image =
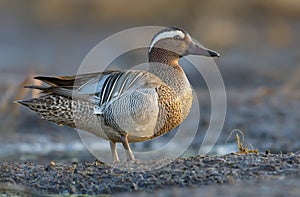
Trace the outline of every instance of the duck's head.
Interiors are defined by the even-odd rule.
[[[214,57],[219,57],[219,53],[209,49],[204,48],[193,41],[191,37],[187,32],[180,28],[176,27],[169,27],[162,30],[155,35],[151,41],[148,53],[149,53],[149,61],[154,61],[158,60],[162,58],[168,58],[165,56],[169,56],[174,59],[175,58],[179,59],[184,56],[191,55],[198,55]]]

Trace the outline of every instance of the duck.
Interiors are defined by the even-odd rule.
[[[211,57],[219,57],[219,53],[215,51],[205,48],[197,44],[186,31],[178,27],[168,27],[161,30],[154,35],[149,45],[148,54],[149,70],[107,70],[100,72],[81,74],[74,76],[37,76],[33,78],[42,81],[45,85],[34,86],[36,85],[25,86],[25,88],[37,89],[41,91],[38,97],[27,100],[19,100],[18,103],[27,107],[36,112],[41,118],[57,124],[83,130],[109,141],[113,163],[120,162],[116,147],[116,143],[122,143],[128,161],[136,159],[131,149],[129,143],[147,141],[167,133],[183,122],[189,114],[193,102],[192,88],[186,75],[183,69],[179,63],[179,59],[188,55],[195,55]]]

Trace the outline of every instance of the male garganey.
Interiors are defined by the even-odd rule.
[[[148,52],[149,62],[150,66],[148,71],[137,70],[115,71],[107,71],[95,73],[83,74],[75,76],[57,76],[53,77],[43,76],[34,77],[50,86],[27,86],[27,88],[32,88],[42,90],[42,94],[37,98],[18,101],[19,103],[28,107],[32,110],[37,112],[41,118],[59,124],[81,129],[103,138],[110,142],[111,149],[114,162],[120,161],[116,149],[116,143],[120,142],[123,144],[128,160],[135,160],[128,142],[139,142],[149,140],[166,133],[180,124],[187,116],[190,110],[192,102],[192,90],[189,82],[183,70],[178,62],[179,58],[187,55],[220,56],[217,52],[199,46],[194,42],[186,31],[176,27],[170,27],[162,30],[155,35],[152,40]]]

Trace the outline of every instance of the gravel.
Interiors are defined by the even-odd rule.
[[[101,194],[121,194],[131,195],[133,191],[135,195],[146,195],[150,192],[154,192],[158,195],[177,193],[188,191],[201,191],[212,192],[224,190],[230,191],[229,186],[233,191],[242,192],[240,188],[242,185],[263,190],[260,186],[264,181],[266,186],[265,190],[270,190],[268,194],[276,191],[272,189],[272,185],[281,187],[285,180],[295,179],[300,180],[300,152],[280,154],[249,154],[245,155],[231,154],[220,156],[198,156],[186,158],[166,159],[147,161],[141,161],[123,162],[111,165],[103,163],[99,161],[91,162],[56,164],[54,160],[48,164],[42,164],[27,162],[0,162],[0,181],[1,187],[0,194],[15,193],[24,193],[29,195],[62,194],[88,194],[92,195]],[[296,182],[288,185],[294,189],[290,191],[299,191],[299,188],[295,186]],[[277,188],[278,193],[283,191]],[[210,189],[215,186],[217,190]]]

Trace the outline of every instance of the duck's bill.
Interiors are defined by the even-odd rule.
[[[203,47],[201,47],[194,43],[191,43],[186,53],[186,55],[199,55],[213,57],[218,57],[221,55],[217,52],[209,49],[207,49]]]

